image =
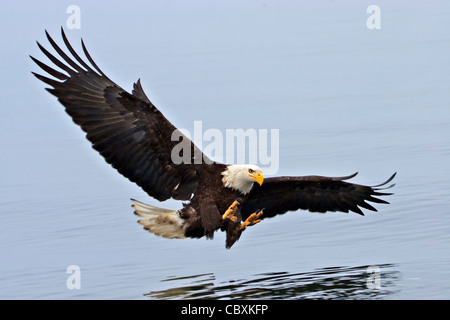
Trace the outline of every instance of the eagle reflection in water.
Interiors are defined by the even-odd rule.
[[[399,272],[395,264],[384,264],[375,266],[380,270],[383,284],[378,287],[371,287],[372,275],[370,271],[370,266],[321,268],[310,272],[295,273],[283,272],[278,272],[259,274],[244,280],[238,280],[218,281],[213,273],[202,274],[183,277],[174,277],[163,280],[162,284],[170,286],[164,290],[152,291],[144,295],[151,299],[234,299],[238,300],[251,299],[280,299],[284,300],[307,299],[385,299],[397,292],[396,283],[399,277]]]

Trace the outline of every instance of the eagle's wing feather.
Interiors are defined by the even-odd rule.
[[[336,211],[347,212],[352,211],[364,216],[361,207],[373,211],[378,211],[367,202],[384,203],[389,203],[384,200],[377,198],[377,196],[386,196],[392,193],[380,192],[393,186],[384,187],[395,177],[395,174],[382,184],[375,186],[365,186],[344,181],[355,177],[356,173],[350,176],[335,178],[318,176],[286,177],[267,178],[261,186],[254,186],[248,197],[242,206],[241,211],[243,219],[246,219],[251,213],[264,208],[262,218],[272,217],[287,212],[301,209],[308,210],[312,212],[319,212]]]
[[[135,83],[131,95],[108,78],[93,61],[82,40],[82,47],[85,55],[91,66],[80,57],[72,47],[61,28],[63,40],[68,50],[75,60],[67,55],[46,32],[47,38],[53,48],[61,59],[57,58],[38,43],[39,48],[60,71],[53,68],[32,57],[33,61],[43,70],[55,79],[34,73],[36,77],[52,87],[47,89],[51,93],[65,106],[65,110],[80,127],[87,133],[86,138],[92,142],[93,148],[100,152],[108,162],[123,175],[140,186],[151,196],[161,201],[171,198],[182,200],[188,200],[197,188],[197,179],[195,166],[187,164],[174,164],[171,158],[172,148],[181,141],[172,141],[171,136],[176,129],[150,101],[144,92],[139,81]],[[195,145],[189,140],[191,148],[191,160],[199,151]]]

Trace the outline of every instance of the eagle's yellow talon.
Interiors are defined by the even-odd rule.
[[[238,201],[234,201],[222,216],[223,221],[224,220],[226,219],[230,219],[231,221],[236,222],[238,218],[237,217],[235,214],[240,204]]]
[[[245,221],[245,222],[240,225],[240,229],[242,230],[246,228],[247,226],[251,226],[256,224],[262,221],[258,218],[263,214],[263,211],[259,211],[258,213],[254,213],[249,216]]]

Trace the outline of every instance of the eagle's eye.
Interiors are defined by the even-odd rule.
[[[249,169],[248,171],[251,175],[252,174],[255,172],[253,169]]]

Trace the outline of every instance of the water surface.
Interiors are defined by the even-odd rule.
[[[152,102],[178,127],[192,129],[195,120],[202,120],[204,128],[280,129],[280,175],[319,175],[342,176],[358,171],[355,183],[379,184],[398,171],[390,205],[378,205],[379,213],[355,214],[294,212],[270,219],[248,229],[230,251],[225,249],[225,235],[217,233],[214,240],[165,240],[143,231],[132,212],[130,198],[169,208],[178,208],[182,205],[174,200],[160,204],[120,175],[95,152],[58,103],[29,72],[39,70],[28,57],[29,53],[44,60],[34,41],[45,43],[45,28],[59,41],[59,26],[65,25],[67,2],[9,3],[0,31],[4,45],[1,52],[0,165],[0,297],[10,299],[348,299],[448,299],[450,295],[450,216],[449,212],[450,144],[450,44],[449,5],[444,1],[408,2],[401,6],[381,1],[382,22],[380,31],[366,29],[368,1],[347,1],[343,6],[328,2],[258,1],[189,2],[113,2],[81,2],[82,29],[66,31],[75,48],[82,36],[95,60],[112,79],[129,91],[139,76]],[[68,290],[66,268],[77,264],[81,271],[81,289]],[[368,266],[379,266],[380,288],[371,289],[367,286]]]

